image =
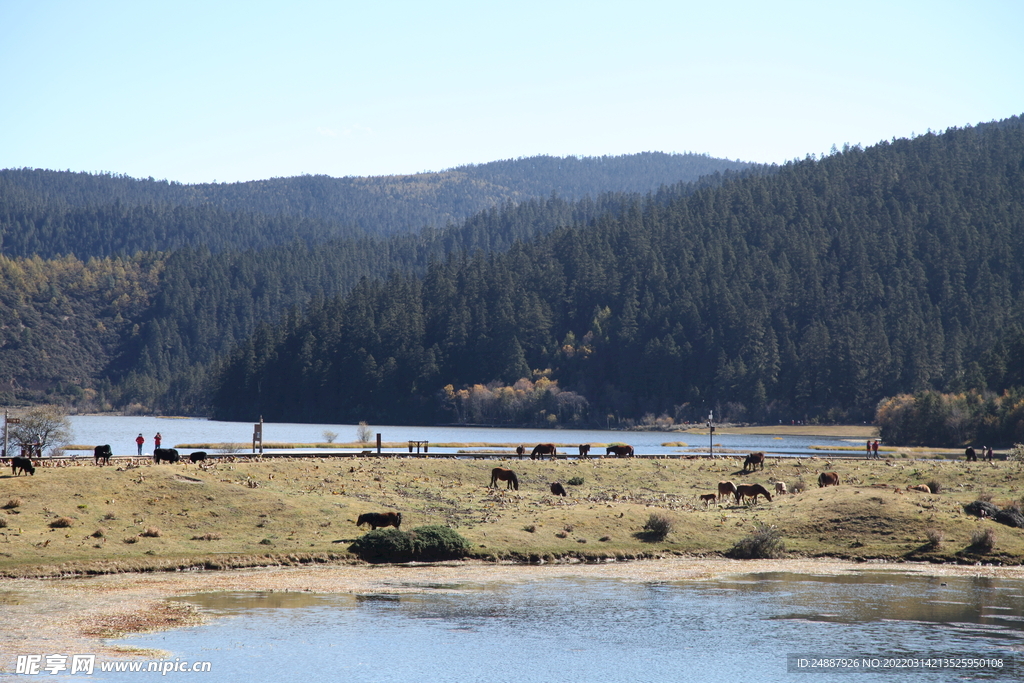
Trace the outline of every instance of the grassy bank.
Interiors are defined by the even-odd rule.
[[[403,513],[403,528],[445,523],[470,540],[475,554],[484,559],[626,558],[676,554],[724,554],[760,525],[775,526],[790,556],[905,559],[1016,564],[1024,563],[1024,531],[965,514],[963,505],[984,496],[1002,508],[1021,502],[1024,471],[1014,463],[968,463],[937,460],[839,461],[770,458],[763,472],[742,474],[740,459],[698,460],[597,459],[588,461],[486,461],[372,457],[340,460],[302,459],[212,463],[206,470],[184,464],[95,467],[91,463],[59,468],[38,468],[34,476],[0,476],[0,573],[21,576],[93,571],[134,571],[198,566],[227,567],[347,560],[347,546],[363,532],[353,524],[362,512],[395,510]],[[697,495],[715,491],[718,480],[766,485],[778,479],[806,490],[753,505],[701,505]],[[519,474],[520,491],[488,489],[491,467],[511,467]],[[666,517],[672,528],[662,541],[642,532],[652,513]],[[993,548],[966,550],[976,535],[988,528],[994,536]],[[819,472],[837,470],[843,484],[819,490]],[[909,484],[941,483],[938,495],[906,491]],[[551,496],[549,482],[565,483],[568,498]]]

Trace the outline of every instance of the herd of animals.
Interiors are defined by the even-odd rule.
[[[719,481],[716,493],[699,494],[699,500],[706,505],[722,502],[732,496],[739,505],[747,498],[754,504],[761,495],[770,502],[773,495],[761,484],[735,484],[731,481]],[[402,516],[400,512],[372,512],[359,515],[356,526],[369,525],[373,531],[380,527],[400,527]],[[519,490],[519,478],[513,470],[501,467],[496,467],[491,470],[490,488],[497,488],[499,482],[505,482],[507,490]],[[35,469],[30,456],[15,456],[10,458],[13,475],[18,476],[22,474],[34,475]],[[156,448],[152,457],[155,464],[180,462],[184,459],[175,448]],[[742,472],[746,473],[764,469],[765,455],[762,451],[747,455],[744,461]],[[531,459],[558,456],[556,444],[537,444],[530,453]],[[111,445],[99,445],[94,448],[94,461],[96,465],[108,465],[112,456]],[[606,456],[634,457],[634,449],[628,445],[617,444],[606,447]],[[837,472],[822,472],[818,478],[818,487],[838,486],[841,481]],[[565,497],[568,493],[561,482],[553,482],[548,485],[552,495]],[[207,455],[206,451],[194,451],[187,456],[188,461],[194,464],[206,461]],[[787,494],[787,484],[778,480],[774,485],[776,495]],[[907,485],[907,490],[932,493],[927,485]],[[579,457],[589,457],[590,444],[581,444],[578,448]],[[968,461],[977,461],[977,455],[973,447],[968,447],[964,453]],[[992,449],[982,450],[984,459],[992,460]],[[526,447],[521,445],[516,448],[517,455],[525,457]],[[903,492],[897,487],[896,493]]]

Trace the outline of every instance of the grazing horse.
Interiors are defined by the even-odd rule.
[[[785,482],[777,481],[775,485],[776,494],[778,495],[787,493],[787,486]]]
[[[519,445],[516,449],[516,452],[518,456],[523,456],[525,453],[525,448],[523,445]]]
[[[757,453],[752,453],[747,456],[744,462],[743,471],[747,472],[749,467],[751,471],[755,471],[759,466],[762,471],[764,468],[765,453],[761,452],[755,452]]]
[[[709,506],[712,502],[717,502],[717,494],[710,493],[708,494],[701,494],[699,498],[706,505],[704,506]]]
[[[718,495],[720,499],[736,493],[736,486],[730,481],[720,481],[718,484]]]
[[[759,484],[753,484],[751,485],[741,485],[737,486],[735,495],[737,504],[742,502],[745,497],[751,497],[756,504],[758,495],[763,495],[770,503],[772,499],[770,493],[764,487]]]
[[[535,459],[540,456],[547,455],[553,456],[557,455],[556,445],[550,443],[548,444],[539,444],[535,446],[531,453],[531,459]]]
[[[550,490],[553,495],[565,497],[567,494],[565,489],[563,485],[559,482],[555,482],[550,484]]]
[[[839,475],[835,472],[824,472],[819,475],[818,482],[819,487],[834,486],[839,486]]]
[[[402,513],[390,512],[384,513],[365,513],[358,516],[357,523],[357,527],[361,526],[365,523],[371,525],[371,530],[375,530],[379,527],[385,527],[392,526],[399,530],[402,519]]]
[[[505,481],[507,489],[519,490],[519,484],[518,479],[514,471],[499,467],[494,467],[491,473],[491,481],[489,487],[493,487],[497,488],[497,481]]]
[[[970,446],[966,448],[965,453],[967,461],[977,461],[977,457],[975,449]]]
[[[95,464],[100,465],[102,460],[102,464],[109,464],[109,461],[112,456],[111,445],[99,445],[94,448],[94,460]]]
[[[606,456],[610,455],[614,455],[617,457],[634,457],[634,450],[632,446],[626,445],[613,445],[606,448]]]
[[[579,444],[579,457],[588,457],[590,449],[590,444]]]

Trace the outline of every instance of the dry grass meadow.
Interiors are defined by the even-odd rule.
[[[11,577],[52,576],[197,567],[214,568],[349,561],[348,545],[368,528],[356,528],[355,521],[362,512],[400,511],[404,530],[431,523],[451,526],[469,540],[477,559],[537,563],[562,559],[587,562],[678,555],[706,557],[723,555],[757,528],[774,528],[785,545],[785,556],[928,561],[1017,565],[1024,563],[1024,531],[966,514],[962,505],[983,498],[1003,508],[1021,504],[1024,469],[1011,462],[979,463],[933,459],[835,460],[768,457],[765,470],[743,474],[741,458],[550,460],[361,457],[319,458],[214,459],[204,470],[194,465],[115,462],[106,468],[83,462],[71,467],[37,468],[35,476],[0,476],[0,575]],[[725,501],[705,506],[697,496],[715,491],[720,480],[761,484],[773,492],[775,480],[801,491],[751,505]],[[488,488],[492,466],[512,467],[519,475],[520,491]],[[668,521],[669,531],[662,539],[643,530],[653,513]],[[817,476],[821,471],[836,471],[842,480],[839,487],[817,488]],[[907,485],[940,483],[937,495],[907,490]],[[994,544],[984,552],[971,541],[986,530]],[[565,484],[567,498],[550,495],[550,482]]]

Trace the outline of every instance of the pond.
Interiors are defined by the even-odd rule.
[[[1021,680],[1015,657],[1024,645],[1024,581],[992,578],[928,577],[866,570],[853,575],[832,576],[786,573],[750,574],[712,580],[646,583],[621,580],[574,578],[438,587],[415,594],[323,595],[304,593],[226,593],[198,595],[186,598],[220,617],[203,626],[124,639],[120,644],[168,651],[172,660],[210,662],[210,673],[173,673],[173,680],[273,681],[279,683],[337,680],[360,682],[452,681],[546,683],[552,681],[659,682],[756,680],[883,681]],[[859,665],[844,672],[834,668],[808,673],[811,662]],[[139,674],[109,674],[101,680],[137,680]]]

